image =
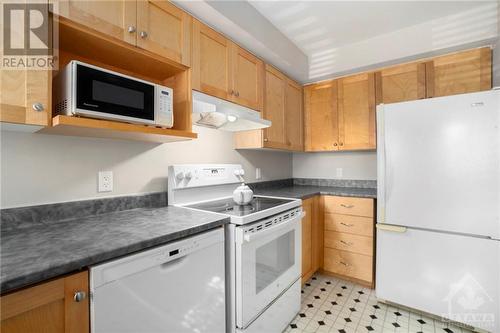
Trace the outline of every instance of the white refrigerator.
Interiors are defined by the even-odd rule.
[[[493,332],[500,332],[500,90],[490,91],[377,106],[378,166],[376,292],[378,298]]]

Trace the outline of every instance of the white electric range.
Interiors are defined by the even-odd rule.
[[[168,204],[182,206],[187,208],[218,213],[230,217],[231,223],[225,228],[226,240],[226,284],[227,332],[282,332],[300,310],[301,236],[302,203],[300,199],[296,199],[262,196],[255,196],[249,205],[239,206],[233,202],[232,193],[241,181],[244,174],[241,164],[212,164],[208,165],[174,165],[169,167]]]

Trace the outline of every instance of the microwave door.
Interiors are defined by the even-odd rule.
[[[135,123],[149,123],[154,124],[154,98],[155,91],[154,85],[110,73],[106,71],[98,70],[76,62],[76,113],[84,116],[120,120]]]

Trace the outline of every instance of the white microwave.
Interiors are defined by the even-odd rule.
[[[54,85],[55,109],[56,114],[87,117],[120,121],[141,124],[147,124],[170,128],[173,126],[173,90],[170,88],[85,63],[73,60],[61,70],[55,79]]]

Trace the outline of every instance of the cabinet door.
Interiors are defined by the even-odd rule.
[[[474,92],[491,89],[491,74],[492,70],[491,55],[491,48],[481,48],[439,57],[438,57],[426,63],[427,89],[427,97],[435,97],[466,93]]]
[[[79,0],[63,0],[58,2],[59,10],[59,14],[71,20],[108,35],[135,45],[136,43],[136,32],[137,28],[136,23],[136,1],[122,0],[105,1]]]
[[[375,86],[373,73],[365,73],[340,79],[338,85],[339,129],[339,144],[340,150],[351,150],[374,149],[376,145],[375,114]]]
[[[192,66],[192,88],[210,95],[224,99],[230,99],[231,79],[232,71],[230,59],[231,55],[231,42],[223,36],[197,20],[193,20],[193,43]]]
[[[285,131],[287,148],[291,150],[300,151],[304,150],[303,135],[303,91],[301,86],[287,78],[286,82],[285,97],[285,124],[286,122]]]
[[[270,148],[286,148],[285,119],[285,103],[286,79],[282,73],[270,66],[266,65],[265,76],[265,88],[264,101],[263,118],[271,121],[272,125],[268,128],[264,129],[264,146]]]
[[[305,151],[327,151],[338,150],[337,100],[337,81],[330,81],[322,83],[307,86],[304,90],[305,108]]]
[[[313,214],[313,198],[303,200],[302,207],[303,211],[305,212],[305,216],[302,220],[302,285],[311,277],[314,272],[313,267],[313,236],[312,232]]]
[[[51,71],[41,70],[1,70],[0,73],[0,121],[5,122],[45,126],[49,124],[51,113],[51,89],[52,75]]]
[[[384,69],[375,74],[377,100],[377,104],[384,103],[393,103],[421,99],[425,98],[425,63],[409,63],[411,64],[406,64]]]
[[[191,18],[187,13],[165,0],[142,0],[137,2],[137,46],[185,65],[190,65],[191,22]]]
[[[88,272],[82,272],[58,279],[0,297],[0,302],[2,310],[1,314],[0,331],[4,333],[35,332],[54,332],[89,333],[89,306],[88,297],[89,293],[88,282]],[[75,292],[84,292],[85,296],[80,302],[75,301]]]
[[[264,71],[264,63],[252,54],[235,44],[232,44],[232,62],[233,68],[232,83],[233,94],[231,99],[236,103],[258,111],[261,111],[263,107],[263,97],[264,87],[263,83]]]

